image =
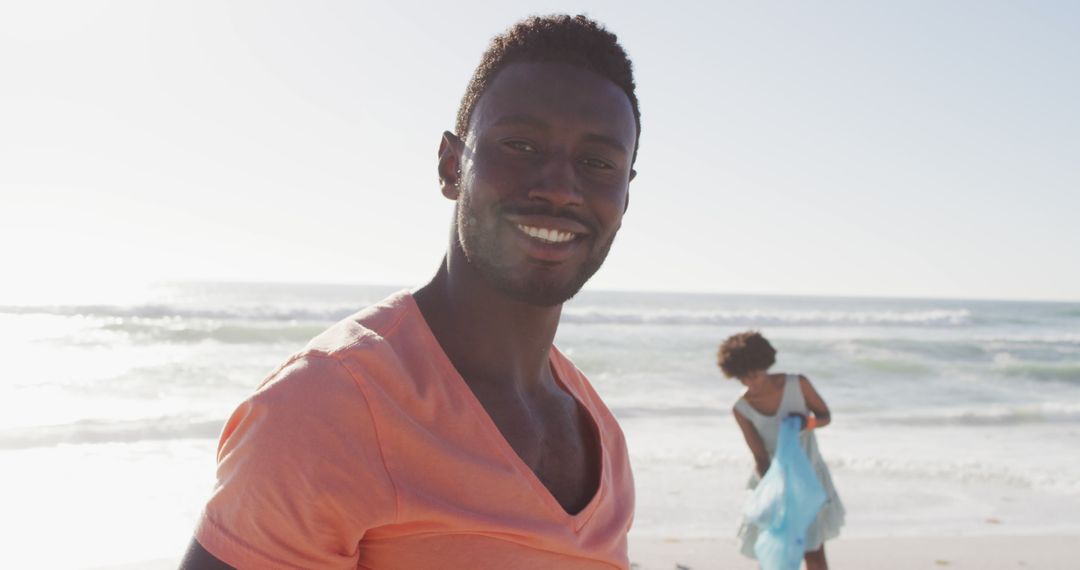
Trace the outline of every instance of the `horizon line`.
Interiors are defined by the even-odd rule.
[[[1080,298],[1073,299],[1055,298],[1030,298],[987,296],[978,296],[964,297],[960,296],[910,295],[864,293],[856,294],[824,293],[798,293],[739,291],[646,288],[642,289],[602,287],[590,288],[586,285],[580,293],[635,293],[660,294],[738,296],[747,297],[804,298],[822,298],[860,300],[917,301],[961,301],[1063,304],[1080,304]],[[419,285],[405,285],[398,283],[333,280],[320,281],[299,279],[295,280],[272,279],[262,280],[194,278],[166,278],[145,281],[146,285],[190,283],[242,285],[286,285],[379,287],[391,289],[411,289]]]

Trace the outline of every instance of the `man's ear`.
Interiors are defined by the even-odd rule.
[[[624,214],[628,209],[630,201],[630,193],[628,188],[627,190],[624,207]],[[636,170],[632,169],[631,170],[629,178],[628,183],[633,181],[637,174]]]
[[[440,142],[438,154],[438,170],[441,192],[447,199],[456,200],[459,196],[460,191],[459,186],[461,174],[461,153],[463,145],[461,140],[454,134],[448,131],[444,131]]]

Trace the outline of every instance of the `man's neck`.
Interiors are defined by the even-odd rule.
[[[424,317],[444,351],[467,383],[474,388],[491,388],[497,386],[525,393],[550,388],[551,376],[548,360],[561,313],[561,305],[541,307],[519,301],[496,289],[466,263],[464,256],[450,251],[434,278],[415,292],[414,297]]]

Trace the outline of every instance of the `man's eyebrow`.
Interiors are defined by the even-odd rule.
[[[517,114],[515,115],[510,115],[500,118],[493,123],[494,127],[521,125],[528,126],[542,130],[548,130],[549,126],[546,122],[534,116],[526,114]],[[625,155],[629,155],[629,149],[615,137],[598,133],[584,135],[584,140],[591,143],[604,145],[612,149]]]
[[[587,142],[599,144],[606,146],[625,155],[629,155],[629,151],[624,144],[620,142],[617,138],[611,136],[600,134],[589,134],[584,137]]]
[[[548,127],[547,123],[534,116],[525,114],[517,114],[503,117],[494,122],[493,126],[522,125],[530,126],[542,129],[547,129]]]

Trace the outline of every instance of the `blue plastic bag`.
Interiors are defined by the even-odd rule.
[[[742,511],[760,529],[753,549],[763,570],[798,570],[805,553],[805,538],[806,532],[826,499],[824,490],[799,442],[799,433],[801,429],[801,417],[788,417],[783,420],[780,427],[775,454],[768,469]]]

